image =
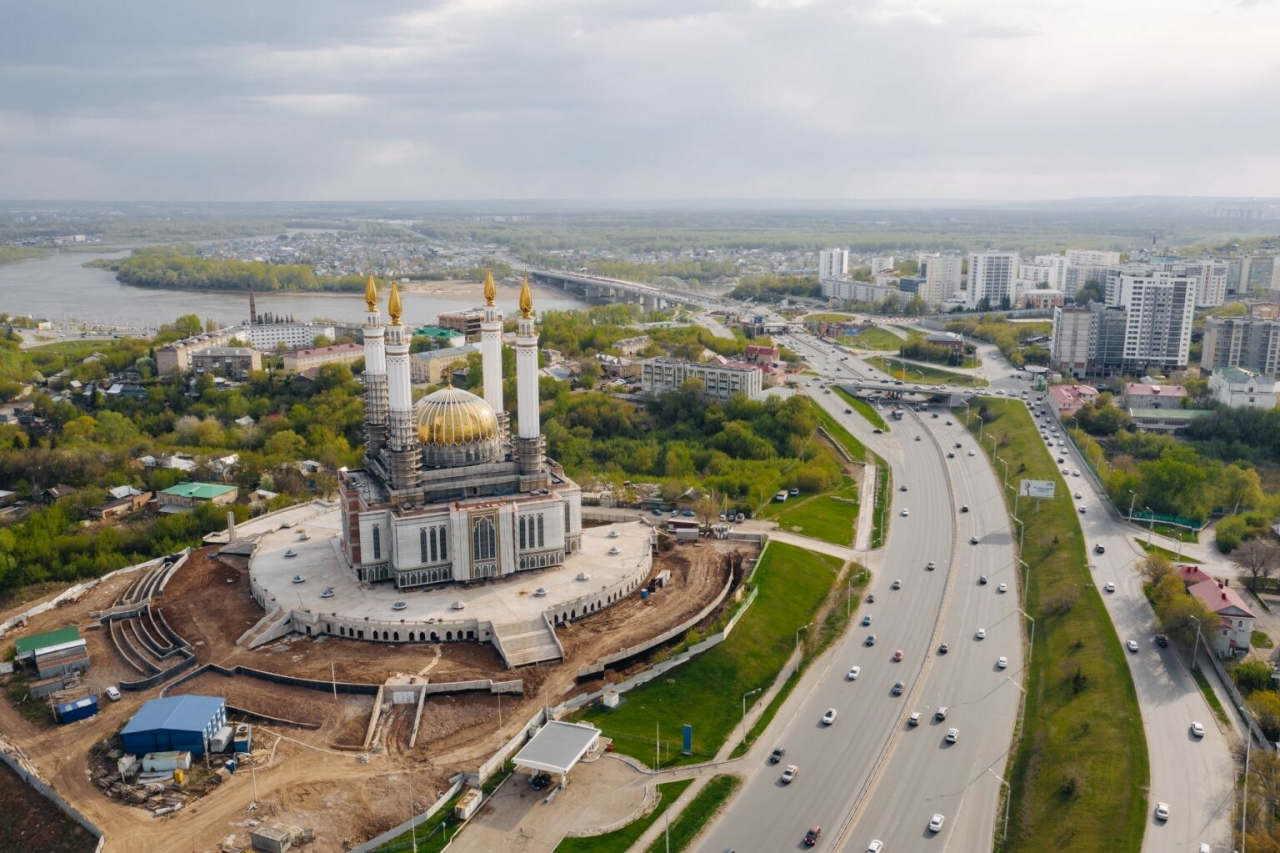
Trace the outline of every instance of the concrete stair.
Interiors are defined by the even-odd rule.
[[[546,661],[562,660],[563,656],[563,649],[556,637],[553,629],[544,617],[526,621],[493,626],[494,643],[510,669]]]

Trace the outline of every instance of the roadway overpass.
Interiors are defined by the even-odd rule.
[[[638,303],[647,310],[660,310],[673,303],[703,310],[714,307],[715,299],[695,295],[688,292],[669,289],[641,283],[571,271],[530,268],[528,274],[533,282],[560,287],[565,290],[582,294],[589,301]]]

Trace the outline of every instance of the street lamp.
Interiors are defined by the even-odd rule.
[[[1030,664],[1030,660],[1034,649],[1034,642],[1035,620],[1021,608],[1017,608],[1019,613],[1029,620],[1031,624],[1029,648],[1028,653],[1028,665]]]
[[[1128,514],[1127,520],[1132,523],[1133,512],[1133,508],[1136,498],[1136,494],[1133,490],[1128,490],[1128,492],[1131,496],[1131,501],[1129,509]]]
[[[1005,474],[1004,483],[1005,488],[1008,488],[1009,484],[1008,467],[1008,462],[995,455],[995,439],[993,436],[993,455],[996,460],[997,461],[1004,465]],[[1016,514],[1016,508],[1015,510],[1015,516]]]
[[[1148,545],[1153,547],[1154,523],[1154,511],[1148,506],[1144,506],[1144,510],[1149,514],[1149,534]]]
[[[989,768],[987,768],[987,772],[991,773],[999,782],[1005,786],[1007,790],[1006,797],[1006,803],[1004,817],[1004,823],[1002,835],[1002,841],[1007,841],[1007,833],[1011,795],[1011,787],[1007,781],[1002,777]]]
[[[1193,616],[1188,615],[1188,618],[1196,622],[1197,626],[1197,631],[1195,643],[1193,647],[1193,660],[1192,669],[1195,669],[1198,657],[1198,647],[1200,643],[1201,628],[1201,624],[1200,620]]]
[[[746,702],[746,698],[754,694],[761,692],[764,688],[762,687],[745,692],[742,697],[742,739],[745,744],[747,734],[745,724]]]
[[[795,643],[796,647],[798,648],[800,632],[810,627],[813,623],[811,622],[801,626],[796,630]]]

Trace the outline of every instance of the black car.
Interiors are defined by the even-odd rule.
[[[1155,640],[1158,646],[1162,647],[1166,647],[1170,644],[1167,635],[1161,634],[1156,634]]]
[[[947,654],[949,650],[949,645],[945,642],[939,645],[938,654]]]
[[[1096,544],[1094,550],[1096,554],[1105,554],[1105,547],[1101,544]]]
[[[955,448],[958,449],[962,448],[962,444],[960,442],[956,442],[954,445]]]
[[[883,430],[879,428],[875,428],[874,430],[873,428],[873,434],[882,434]]]
[[[891,691],[893,695],[898,696],[902,694],[905,688],[905,683],[900,681],[896,682]]]
[[[960,512],[963,513],[968,513],[969,511],[969,506],[967,505],[962,505]]]
[[[543,772],[534,774],[531,778],[530,783],[533,790],[539,791],[544,789],[550,784],[551,780],[550,774]]]
[[[852,414],[854,410],[847,408],[844,411],[845,414]]]
[[[770,765],[779,763],[783,756],[785,756],[786,752],[785,748],[779,747],[774,749],[770,755],[769,760]]]

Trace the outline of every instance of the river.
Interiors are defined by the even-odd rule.
[[[110,252],[56,252],[46,258],[0,265],[0,312],[52,320],[59,324],[107,325],[141,331],[153,330],[186,313],[232,325],[247,321],[249,312],[247,292],[217,293],[140,288],[121,284],[110,271],[82,266],[86,261],[99,257],[114,259],[126,256],[128,251]],[[298,321],[320,318],[358,323],[363,321],[364,305],[363,294],[258,294],[255,300],[259,315],[268,312],[292,316]],[[434,323],[437,313],[462,310],[483,304],[479,285],[456,283],[414,283],[414,289],[402,293],[405,323],[413,326]],[[586,303],[576,296],[542,286],[533,291],[537,311],[586,308]],[[500,284],[497,302],[508,317],[517,314],[518,288]]]

